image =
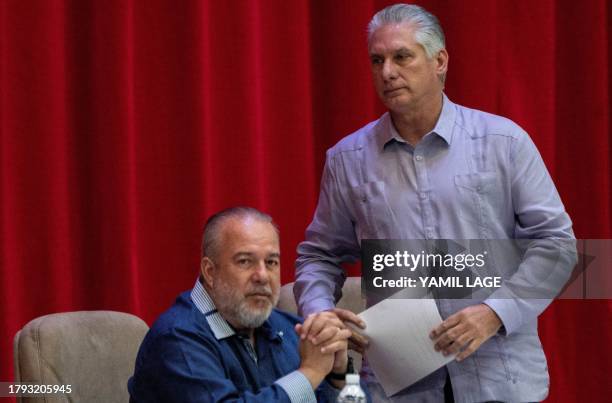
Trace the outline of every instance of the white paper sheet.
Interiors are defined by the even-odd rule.
[[[433,299],[405,299],[389,298],[371,307],[359,315],[365,322],[367,326],[362,332],[369,338],[370,343],[366,353],[368,362],[387,395],[391,396],[421,379],[454,359],[454,354],[446,357],[441,353],[435,351],[433,347],[434,343],[429,337],[429,333],[443,321]]]

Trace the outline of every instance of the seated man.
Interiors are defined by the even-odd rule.
[[[211,402],[232,401],[267,402],[297,402],[334,401],[344,383],[342,379],[347,367],[347,340],[351,333],[341,322],[323,318],[315,324],[309,322],[309,327],[317,329],[316,338],[301,339],[302,328],[298,317],[275,309],[280,289],[280,256],[278,231],[270,216],[251,208],[237,207],[220,212],[209,219],[204,230],[200,276],[193,289],[180,295],[175,304],[156,321],[144,339],[137,357],[134,376],[129,380],[128,387],[132,402]],[[324,379],[330,374],[329,381]]]

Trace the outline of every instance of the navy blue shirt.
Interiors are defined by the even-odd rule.
[[[127,382],[132,402],[255,402],[299,402],[334,401],[339,391],[324,381],[315,393],[306,377],[296,369],[300,366],[299,340],[293,326],[301,321],[297,316],[275,309],[263,325],[255,330],[255,350],[249,343],[247,338],[236,333],[217,311],[212,301],[200,283],[196,282],[194,289],[179,296],[174,305],[155,322],[147,334],[141,346],[137,357],[134,376]]]

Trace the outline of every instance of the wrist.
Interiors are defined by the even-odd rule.
[[[486,310],[489,314],[489,321],[491,329],[491,333],[496,334],[499,330],[503,325],[503,323],[500,317],[495,310],[488,305],[484,303],[481,304],[486,308]]]
[[[326,379],[330,385],[336,389],[342,390],[346,384],[346,382],[343,378],[343,380],[335,380],[327,378]]]
[[[314,391],[316,389],[325,378],[325,374],[322,373],[309,367],[303,367],[303,366],[297,369],[307,378],[311,385]]]
[[[338,380],[342,381],[345,380],[346,374],[347,374],[346,371],[340,371],[342,372],[337,371],[333,371],[326,375],[325,379],[330,380]]]
[[[339,366],[332,369],[332,371],[324,378],[336,388],[341,389],[345,386],[346,373],[353,373],[354,371],[353,365],[351,357],[348,357],[346,362]]]
[[[334,370],[331,371],[325,378],[326,381],[331,384],[334,388],[338,389],[342,389],[345,385],[346,371],[339,372]]]
[[[333,367],[332,369],[332,373],[339,374],[343,376],[345,376],[347,372],[354,372],[354,370],[352,358],[345,353],[345,355],[342,359],[335,362]]]

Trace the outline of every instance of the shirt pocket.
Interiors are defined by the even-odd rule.
[[[381,181],[374,181],[350,188],[351,196],[355,208],[356,228],[357,234],[359,239],[387,239],[395,237],[395,217],[388,203],[385,191],[385,182]]]
[[[455,175],[454,180],[457,197],[456,212],[461,219],[478,225],[483,229],[487,228],[494,218],[495,210],[500,207],[501,190],[498,184],[498,174],[495,172],[481,172],[467,174]]]
[[[477,374],[480,383],[490,384],[484,387],[494,387],[494,385],[505,384],[514,381],[516,378],[511,369],[508,355],[503,345],[503,341],[499,335],[494,335],[479,347],[475,354],[471,356],[477,368]]]

